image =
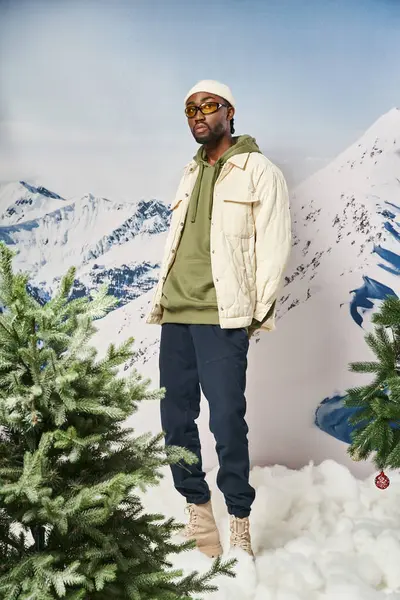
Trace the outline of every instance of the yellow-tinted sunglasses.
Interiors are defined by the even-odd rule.
[[[203,115],[207,115],[212,114],[218,111],[222,107],[228,107],[228,105],[215,102],[205,102],[198,106],[194,105],[189,105],[185,107],[185,113],[188,118],[192,118],[196,115],[199,110]]]

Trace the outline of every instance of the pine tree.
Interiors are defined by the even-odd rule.
[[[350,364],[350,371],[372,375],[368,384],[348,390],[345,402],[345,406],[357,409],[349,420],[354,427],[349,453],[355,460],[366,460],[373,454],[374,463],[380,471],[376,481],[377,487],[386,488],[389,484],[389,480],[384,473],[384,469],[400,469],[400,301],[397,297],[391,296],[386,298],[381,307],[372,317],[372,321],[375,326],[373,331],[365,335],[366,342],[376,357],[375,361],[356,362]]]
[[[160,398],[162,390],[151,392],[146,381],[136,372],[127,378],[118,376],[118,368],[131,358],[133,339],[129,339],[118,347],[110,344],[106,356],[100,360],[88,341],[96,330],[93,322],[107,313],[118,302],[103,288],[91,298],[70,299],[75,272],[72,267],[62,280],[58,293],[42,307],[29,292],[29,277],[12,271],[12,252],[4,244],[0,245],[0,600],[51,600],[62,598],[69,600],[178,600],[216,589],[211,580],[218,574],[232,575],[232,562],[215,561],[209,572],[201,575],[195,572],[188,575],[173,569],[168,556],[189,550],[193,543],[175,543],[172,536],[183,527],[170,518],[144,512],[140,494],[145,488],[159,484],[161,466],[181,460],[191,463],[194,457],[181,449],[173,449],[166,455],[162,435],[134,437],[133,431],[124,426],[126,419],[135,412],[141,399]]]

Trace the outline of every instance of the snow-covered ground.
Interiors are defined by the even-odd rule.
[[[296,471],[280,466],[268,468],[254,468],[251,473],[251,483],[258,490],[251,517],[253,548],[256,556],[255,563],[244,553],[238,552],[234,555],[238,560],[235,579],[221,577],[216,580],[219,591],[205,597],[217,600],[400,600],[400,474],[389,473],[392,484],[385,491],[375,488],[373,476],[363,480],[355,479],[347,468],[329,459],[317,466],[310,464]],[[180,522],[185,522],[185,500],[174,490],[169,470],[165,470],[165,476],[159,488],[152,488],[144,496],[146,510],[173,516]],[[229,546],[229,523],[223,498],[215,483],[217,472],[215,468],[208,476],[216,518],[227,559]],[[213,562],[196,550],[174,557],[174,566],[190,571],[205,572]]]

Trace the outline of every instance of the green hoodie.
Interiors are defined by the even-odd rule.
[[[175,258],[164,285],[161,303],[163,310],[162,323],[207,324],[219,324],[218,308],[211,267],[210,246],[210,229],[214,186],[222,167],[228,159],[237,154],[260,151],[256,141],[248,135],[236,137],[235,142],[218,160],[213,166],[209,164],[203,147],[201,147],[194,158],[199,166],[199,173],[190,200],[185,224]]]

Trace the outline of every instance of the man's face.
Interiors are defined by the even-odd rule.
[[[234,111],[233,107],[227,108],[223,106],[213,113],[204,115],[199,109],[194,117],[188,119],[188,123],[195,140],[200,144],[206,144],[218,142],[223,137],[230,132],[230,121],[233,117]],[[205,92],[199,92],[189,97],[185,106],[199,106],[208,102],[216,102],[220,104],[228,104],[225,100],[218,96]]]

